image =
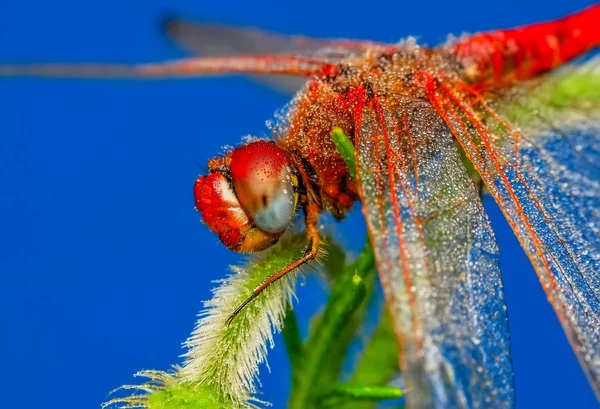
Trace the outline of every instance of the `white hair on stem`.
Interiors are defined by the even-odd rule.
[[[269,403],[256,399],[259,365],[266,362],[267,346],[274,347],[273,332],[281,330],[287,304],[293,302],[296,271],[272,285],[243,309],[228,326],[227,320],[235,309],[252,294],[252,290],[267,277],[299,258],[306,243],[306,234],[288,232],[275,246],[250,258],[244,267],[231,267],[233,273],[223,280],[217,281],[221,284],[214,289],[212,300],[205,302],[193,332],[185,344],[188,349],[183,367],[176,366],[170,371],[141,371],[135,375],[150,379],[139,385],[125,385],[117,389],[131,391],[131,395],[112,399],[102,404],[102,408],[115,407],[122,409],[171,409],[192,405],[198,409],[254,409]]]
[[[269,287],[242,310],[228,326],[226,322],[234,310],[252,294],[252,290],[270,274],[277,271],[299,256],[299,249],[305,241],[305,235],[297,234],[288,234],[272,249],[252,258],[244,268],[231,267],[233,274],[220,281],[220,285],[214,289],[212,299],[205,302],[194,331],[185,343],[188,350],[184,355],[185,362],[179,374],[190,383],[209,387],[222,397],[241,407],[256,407],[250,401],[258,402],[256,398],[259,368],[259,364],[265,363],[268,350],[267,346],[274,347],[273,333],[281,330],[287,304],[292,302],[296,272],[292,272]]]

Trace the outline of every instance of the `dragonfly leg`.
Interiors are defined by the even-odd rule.
[[[317,203],[308,203],[305,207],[305,221],[307,229],[308,243],[303,252],[303,256],[280,270],[267,277],[260,285],[255,288],[249,298],[247,299],[239,306],[236,309],[227,320],[225,324],[229,325],[238,314],[253,300],[272,284],[303,265],[314,259],[318,256],[321,240],[320,236],[316,227],[319,213],[319,207]]]

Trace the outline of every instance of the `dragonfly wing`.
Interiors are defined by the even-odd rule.
[[[167,18],[165,24],[165,31],[174,41],[190,52],[213,56],[258,55],[272,54],[301,55],[309,56],[334,63],[350,56],[362,53],[368,50],[377,51],[396,51],[395,45],[363,40],[337,39],[317,39],[300,35],[286,35],[255,28],[193,22],[175,18]]]
[[[18,76],[113,79],[185,78],[214,75],[237,74],[253,75],[269,83],[292,93],[300,89],[309,77],[336,69],[333,63],[328,61],[332,57],[327,53],[307,52],[301,53],[292,46],[287,54],[283,52],[286,44],[302,42],[300,37],[292,37],[292,41],[283,36],[279,36],[257,30],[232,28],[224,26],[196,25],[177,20],[168,20],[166,25],[168,33],[176,40],[202,56],[169,61],[143,64],[70,63],[64,64],[49,63],[33,64],[0,64],[0,77],[9,76]],[[350,49],[361,42],[333,41],[333,43],[348,44]],[[348,56],[350,51],[344,51],[340,48],[338,55],[343,51]]]
[[[508,324],[498,263],[498,252],[494,236],[478,194],[459,156],[450,131],[428,102],[392,97],[384,100],[376,99],[357,109],[356,120],[357,176],[363,209],[376,256],[378,269],[401,350],[400,363],[406,386],[409,407],[413,409],[436,408],[511,408],[513,403],[513,381]]]
[[[166,32],[171,39],[189,52],[200,55],[219,56],[251,55],[280,53],[290,44],[286,37],[255,29],[241,29],[227,26],[198,24],[178,19],[167,19],[165,26]],[[260,75],[255,77],[260,81],[288,93],[292,94],[299,90],[307,79],[293,76],[268,76]]]
[[[291,75],[303,77],[318,75],[324,71],[334,68],[331,64],[318,60],[295,56],[281,55],[259,55],[260,56],[214,57],[198,57],[155,63],[126,65],[125,64],[16,64],[0,65],[0,77],[7,76],[26,76],[78,78],[114,79],[184,78],[237,73],[248,74]]]
[[[81,78],[145,79],[150,78],[181,78],[239,73],[256,76],[264,82],[291,93],[298,91],[308,78],[315,75],[325,75],[336,70],[336,64],[353,55],[368,52],[392,52],[398,49],[393,45],[357,40],[319,40],[298,36],[284,36],[254,29],[241,29],[223,26],[195,24],[177,20],[167,20],[166,29],[173,39],[202,56],[171,61],[143,64],[92,64],[88,63],[72,64],[0,64],[0,77],[11,76],[19,76]]]
[[[316,39],[299,35],[284,35],[259,29],[246,27],[237,27],[224,25],[197,23],[176,18],[166,18],[165,23],[165,31],[170,38],[189,52],[205,56],[275,55],[280,54],[305,56],[332,63],[337,63],[344,59],[370,49],[377,49],[390,50],[394,46],[369,41],[351,40],[334,40]],[[300,89],[307,80],[293,76],[276,76],[254,75],[259,81],[293,94]]]
[[[204,55],[223,56],[269,54],[275,54],[285,52],[290,52],[293,48],[294,39],[299,37],[284,36],[258,29],[234,27],[225,25],[205,24],[196,23],[176,18],[168,18],[165,22],[165,31],[170,38],[189,52]]]
[[[529,83],[524,89],[532,95],[526,98],[515,92],[496,101],[497,110],[478,92],[462,84],[440,85],[430,98],[461,144],[509,222],[529,257],[573,347],[598,396],[600,397],[600,72],[597,59],[579,70],[548,76],[544,82]]]

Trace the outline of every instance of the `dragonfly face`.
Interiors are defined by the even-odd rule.
[[[199,178],[195,183],[194,192],[197,209],[202,213],[203,219],[210,229],[219,235],[221,242],[232,250],[245,253],[263,250],[276,242],[293,220],[298,202],[298,178],[294,167],[287,153],[272,141],[255,141],[234,150],[221,157],[212,159],[209,163],[210,174]]]

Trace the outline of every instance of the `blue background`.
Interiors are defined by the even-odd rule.
[[[264,123],[289,97],[264,88],[248,79],[234,78],[155,82],[127,82],[0,79],[0,406],[4,408],[97,408],[112,388],[134,381],[130,375],[143,368],[167,369],[182,352],[180,345],[191,331],[202,301],[210,297],[211,280],[223,277],[229,264],[239,262],[240,257],[227,251],[201,223],[192,203],[191,189],[200,167],[225,144],[236,144],[244,134],[265,135]],[[143,1],[1,0],[0,5],[0,61],[106,61],[139,62],[181,57],[184,53],[162,36],[156,25],[163,12],[174,12],[190,18],[256,26],[287,33],[360,38],[394,42],[408,35],[417,35],[424,43],[435,44],[444,40],[446,34],[487,30],[555,18],[589,5],[588,1],[450,1],[372,2],[339,4],[309,0],[296,2],[147,0]],[[588,408],[599,407],[525,256],[493,202],[486,201],[503,255],[501,261],[510,316],[519,408]],[[289,389],[288,370],[280,337],[270,356],[272,372],[262,371],[265,399],[282,409]],[[299,289],[300,311],[312,310],[324,299],[321,285],[311,280]],[[339,230],[362,240],[364,228],[356,211],[349,221],[339,225]],[[350,240],[346,244],[357,250],[363,243]]]

